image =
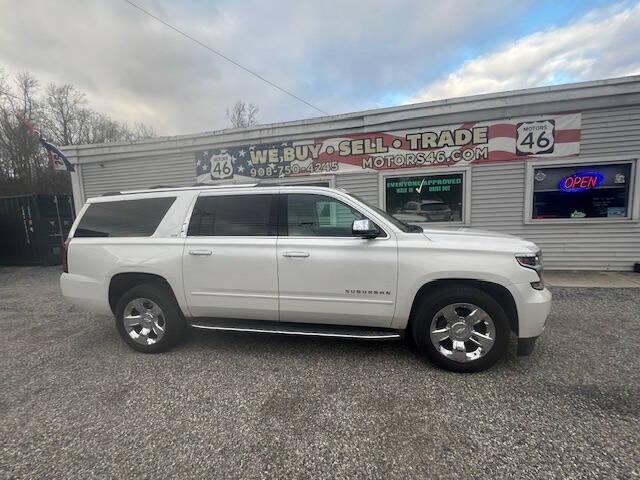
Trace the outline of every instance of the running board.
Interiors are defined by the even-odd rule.
[[[193,319],[189,325],[193,328],[200,330],[275,334],[284,335],[337,338],[371,340],[393,340],[402,338],[402,332],[397,330],[367,327],[359,327],[335,325],[328,325],[280,322],[260,321]]]

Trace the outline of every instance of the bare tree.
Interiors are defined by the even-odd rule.
[[[255,125],[257,125],[258,122],[256,117],[259,110],[257,106],[253,104],[247,104],[242,101],[237,101],[230,110],[226,109],[226,116],[234,128],[243,128]]]
[[[49,84],[46,90],[44,103],[45,115],[43,129],[46,130],[48,138],[60,145],[70,145],[82,143],[86,134],[86,123],[91,114],[89,110],[85,108],[87,103],[85,95],[81,92],[77,91],[73,86],[67,84],[59,86],[54,84]]]
[[[54,171],[50,168],[46,154],[41,147],[37,136],[29,131],[21,119],[39,128],[45,137],[61,147],[74,144],[103,143],[118,141],[136,141],[154,136],[153,128],[143,124],[136,124],[131,128],[89,108],[84,94],[70,85],[49,84],[41,95],[37,79],[27,73],[18,75],[12,83],[0,68],[0,194],[11,194],[35,192],[42,193],[62,193],[71,191],[69,175],[65,172]]]
[[[131,141],[137,141],[156,137],[157,136],[154,129],[150,126],[142,123],[136,123],[130,128],[127,127],[127,138]]]

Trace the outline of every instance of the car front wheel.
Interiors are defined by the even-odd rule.
[[[454,372],[474,372],[487,369],[502,357],[507,350],[510,332],[508,320],[505,311],[493,297],[482,290],[470,287],[464,287],[439,290],[423,298],[416,312],[412,326],[412,334],[419,351],[440,367]]]

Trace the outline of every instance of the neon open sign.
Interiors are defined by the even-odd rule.
[[[604,176],[601,172],[592,171],[590,172],[578,172],[560,179],[559,188],[566,192],[579,192],[595,188],[601,184],[604,180]]]

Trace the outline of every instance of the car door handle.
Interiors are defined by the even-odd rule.
[[[190,255],[201,256],[208,256],[212,254],[212,251],[207,249],[193,249],[188,252]]]
[[[307,252],[299,251],[287,251],[283,253],[284,258],[285,257],[301,258],[305,258],[310,256],[311,255]]]

